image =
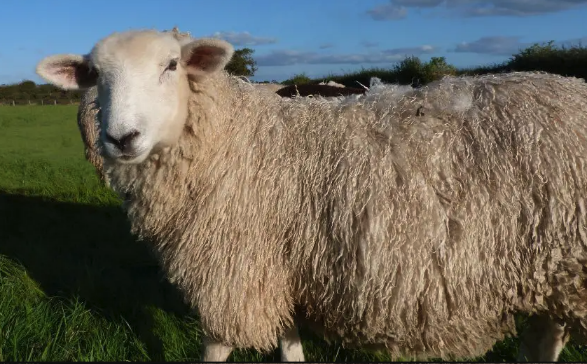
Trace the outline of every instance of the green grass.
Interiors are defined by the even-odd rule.
[[[0,108],[0,361],[186,361],[199,359],[201,334],[197,318],[184,304],[179,294],[164,278],[146,244],[135,240],[129,233],[129,226],[120,208],[120,201],[114,193],[100,185],[93,168],[84,158],[83,148],[75,120],[76,106],[19,106]],[[389,359],[385,354],[343,349],[335,344],[329,345],[302,329],[306,359],[310,361],[385,361]],[[476,361],[514,361],[517,351],[517,339],[511,338],[496,345],[493,351]],[[278,350],[264,356],[252,350],[238,350],[228,360],[241,361],[279,361]],[[562,354],[561,361],[587,361],[587,355],[580,347],[569,345]]]

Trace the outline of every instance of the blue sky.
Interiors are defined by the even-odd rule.
[[[85,1],[75,0],[2,0],[0,18],[0,84],[19,82],[25,79],[42,82],[34,71],[36,63],[45,56],[57,53],[87,53],[95,42],[112,32],[138,28],[171,29],[174,25],[196,37],[214,36],[226,39],[237,48],[248,47],[255,49],[254,57],[259,64],[255,80],[283,80],[303,71],[313,77],[371,67],[387,67],[411,54],[426,60],[433,56],[445,56],[450,63],[459,66],[473,66],[503,61],[520,48],[535,42],[553,40],[559,43],[587,43],[587,0],[305,0],[292,1],[278,0],[116,0]]]

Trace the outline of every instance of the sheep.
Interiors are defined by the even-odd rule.
[[[183,44],[162,32],[134,30],[110,35],[99,41],[88,55],[52,55],[38,62],[37,74],[62,89],[79,89],[97,85],[104,164],[114,190],[129,195],[125,205],[133,234],[152,243],[168,276],[199,314],[205,335],[203,360],[225,361],[234,348],[253,348],[263,352],[282,346],[282,360],[305,360],[296,327],[303,325],[342,345],[385,349],[393,356],[452,359],[481,356],[506,335],[515,334],[514,314],[531,313],[530,331],[523,334],[521,351],[530,360],[555,361],[571,332],[583,341],[587,332],[587,220],[585,215],[587,174],[587,87],[583,80],[542,73],[517,73],[471,77],[449,77],[392,98],[382,90],[350,102],[328,102],[311,98],[268,98],[258,90],[223,71],[235,49],[224,40],[202,38]]]
[[[318,84],[321,85],[325,85],[337,87],[343,88],[347,86],[344,85],[331,80],[326,83],[323,81]]]
[[[272,93],[273,94],[277,91],[285,87],[285,85],[272,83],[259,83],[254,85],[260,89],[268,91]]]
[[[365,90],[362,89],[346,87],[342,88],[336,86],[313,84],[302,84],[298,85],[292,85],[283,87],[275,92],[282,97],[310,96],[309,95],[315,96],[319,95],[320,96],[329,97],[344,96],[356,94],[364,94]]]
[[[99,106],[97,102],[97,89],[95,86],[90,88],[82,94],[77,114],[77,124],[83,141],[85,157],[94,167],[99,179],[105,186],[109,187],[109,181],[103,167],[102,158],[98,143],[98,136],[100,132],[99,127],[98,118]],[[169,32],[179,41],[185,41],[191,39],[191,34],[188,32],[180,32],[178,27],[174,27],[169,31],[166,30],[162,32]]]

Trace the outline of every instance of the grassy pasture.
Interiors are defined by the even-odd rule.
[[[0,107],[0,361],[186,361],[199,359],[201,336],[197,316],[186,307],[177,291],[164,278],[146,243],[136,241],[129,233],[129,226],[119,206],[121,202],[114,193],[100,185],[92,167],[84,158],[82,142],[75,121],[77,105],[31,106]],[[388,361],[385,354],[343,349],[335,344],[329,345],[302,329],[306,360],[311,361]],[[484,357],[470,360],[498,362],[515,360],[517,350],[517,338],[510,338],[498,344]],[[278,350],[263,356],[253,350],[236,350],[229,359],[233,361],[279,361]],[[561,361],[587,361],[587,352],[583,347],[568,345],[561,357]],[[518,325],[525,325],[521,317]]]

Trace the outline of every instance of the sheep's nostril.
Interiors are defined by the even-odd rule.
[[[119,144],[119,140],[111,136],[110,134],[106,133],[105,136],[106,136],[106,140],[111,143],[116,145],[117,147]]]
[[[137,138],[140,134],[140,132],[135,130],[117,139],[107,133],[106,134],[106,140],[113,144],[119,149],[124,152],[131,145],[133,140]]]
[[[140,132],[136,131],[136,130],[129,133],[124,136],[119,140],[121,149],[123,150],[129,147],[134,139],[136,139],[140,134]]]

